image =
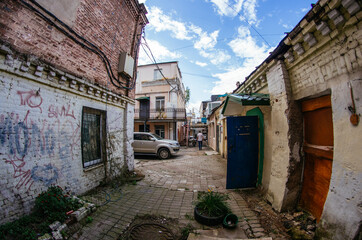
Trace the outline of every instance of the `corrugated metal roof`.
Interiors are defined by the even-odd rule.
[[[242,103],[242,105],[270,105],[270,98],[268,94],[253,93],[251,94],[232,94],[228,95],[229,100],[238,101]]]
[[[253,105],[255,106],[266,105],[270,105],[270,98],[269,94],[265,94],[257,93],[245,94],[242,93],[238,94],[229,94],[226,99],[225,102],[224,106],[222,110],[222,113],[223,115],[228,105],[228,101],[232,101],[237,103],[243,106],[249,106]]]

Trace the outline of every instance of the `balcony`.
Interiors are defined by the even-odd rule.
[[[135,115],[134,117],[135,121],[143,121],[147,120],[148,121],[152,121],[156,122],[161,121],[167,122],[172,121],[186,121],[186,109],[184,108],[166,108],[164,109],[152,109],[144,111],[144,110],[140,111],[140,109],[135,109]]]

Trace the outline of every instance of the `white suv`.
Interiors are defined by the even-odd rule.
[[[132,145],[134,149],[134,153],[137,154],[152,154],[156,155],[161,159],[166,159],[173,155],[177,154],[180,148],[180,146],[178,142],[174,140],[164,139],[156,134],[145,132],[134,132],[134,141]]]

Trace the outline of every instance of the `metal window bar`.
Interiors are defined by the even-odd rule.
[[[102,120],[101,115],[97,114],[90,113],[85,112],[83,113],[82,132],[82,143],[83,161],[84,167],[88,167],[99,163],[102,161],[101,156],[102,156],[101,137],[103,133],[101,128],[102,124]]]
[[[146,120],[164,119],[169,120],[185,120],[186,118],[186,110],[183,108],[167,108],[163,109],[149,109],[149,111],[140,111],[140,109],[135,109],[135,119]]]

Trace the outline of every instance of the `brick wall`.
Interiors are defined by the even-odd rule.
[[[24,6],[18,1],[0,1],[0,159],[1,163],[0,174],[0,224],[17,218],[31,211],[36,196],[53,184],[59,185],[73,193],[79,195],[99,185],[101,181],[112,179],[120,174],[126,169],[133,170],[134,166],[132,149],[134,109],[134,91],[119,90],[111,85],[101,59],[95,54],[79,46]],[[136,24],[137,14],[131,11],[130,5],[138,6],[134,0],[112,0],[104,2],[85,0],[74,0],[71,6],[77,7],[66,14],[76,14],[68,24],[77,32],[97,45],[108,57],[115,72],[120,51],[130,52],[134,50],[131,45],[138,42],[132,38],[138,35],[146,21],[143,15]],[[82,107],[88,107],[106,112],[106,144],[105,162],[88,168],[83,168],[81,145]],[[38,0],[44,4],[48,0]]]
[[[104,65],[99,56],[92,52],[81,47],[38,16],[32,11],[20,4],[20,1],[0,1],[0,40],[10,44],[17,50],[23,53],[35,55],[45,61],[57,67],[80,77],[84,77],[95,83],[106,86],[114,91],[123,94],[127,93],[123,90],[117,90],[109,81]],[[118,0],[103,1],[99,1],[81,0],[76,11],[76,17],[72,28],[79,34],[92,42],[102,50],[109,59],[115,75],[117,77],[117,67],[119,55],[121,51],[131,52],[134,34],[134,29],[136,25],[136,19],[131,13],[126,3],[131,1],[127,0],[117,1]],[[138,25],[137,33],[140,33],[142,26]],[[132,96],[134,91],[129,94]]]
[[[95,86],[88,85],[83,88],[74,87],[72,82],[67,81],[59,86],[58,77],[50,78],[51,74],[44,70],[39,75],[35,68],[30,67],[28,71],[18,71],[23,64],[14,58],[11,65],[4,55],[0,55],[0,110],[0,160],[2,164],[0,170],[0,224],[29,212],[33,205],[34,198],[42,191],[53,184],[59,185],[75,194],[81,194],[93,188],[106,178],[110,179],[120,174],[122,169],[128,165],[132,170],[133,166],[133,153],[130,148],[130,144],[133,137],[129,129],[133,129],[133,102],[126,98],[113,98],[109,95],[105,95]],[[84,168],[82,163],[81,142],[82,110],[84,106],[106,111],[107,127],[107,162],[92,168]],[[94,87],[95,91],[88,91]]]
[[[321,44],[309,49],[302,61],[288,65],[294,99],[300,99],[306,96],[317,94],[322,91],[331,86],[331,81],[337,76],[348,74],[358,71],[362,66],[362,25],[360,21],[360,24],[348,27],[342,34],[325,44],[322,42]]]

